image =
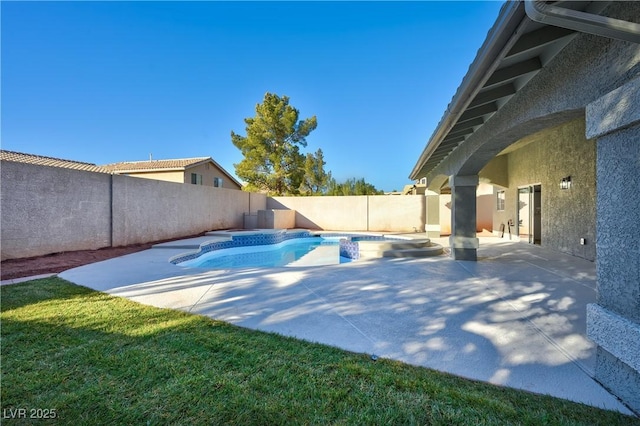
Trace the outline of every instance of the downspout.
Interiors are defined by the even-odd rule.
[[[560,7],[552,4],[548,4],[543,0],[525,0],[525,11],[528,17],[532,20],[541,23],[565,28],[582,32],[615,39],[640,43],[640,24],[580,11]]]

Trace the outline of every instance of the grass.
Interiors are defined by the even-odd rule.
[[[46,421],[16,418],[17,409],[25,408],[27,416],[48,413],[34,410],[55,410],[55,424],[209,425],[214,424],[314,424],[541,425],[640,425],[640,420],[617,413],[554,398],[462,379],[454,376],[383,359],[374,362],[367,356],[276,335],[249,330],[200,316],[146,306],[73,285],[57,277],[1,287],[2,401],[3,424],[24,424]]]

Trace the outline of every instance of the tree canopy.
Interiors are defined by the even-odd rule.
[[[326,172],[324,169],[325,164],[324,157],[322,150],[318,149],[315,154],[307,153],[306,156],[304,168],[305,173],[301,187],[301,193],[305,195],[323,195],[327,191],[331,178],[331,172]]]
[[[338,183],[335,179],[331,178],[327,190],[326,195],[340,196],[357,195],[382,195],[384,192],[375,188],[372,184],[368,183],[362,178],[359,179],[353,178],[348,179],[342,183]]]
[[[266,93],[262,103],[256,105],[256,117],[245,119],[246,127],[246,136],[239,135],[232,131],[231,136],[232,142],[242,153],[244,157],[242,161],[234,165],[237,176],[247,183],[247,190],[252,190],[264,192],[270,195],[298,195],[305,175],[305,156],[300,153],[300,147],[307,147],[306,138],[317,126],[316,116],[303,120],[299,120],[299,111],[289,104],[289,97]]]
[[[255,106],[255,117],[245,119],[246,127],[246,137],[231,131],[232,142],[242,153],[244,157],[239,163],[234,164],[236,175],[246,183],[244,189],[274,195],[373,195],[384,193],[362,179],[351,179],[339,184],[324,167],[326,164],[323,151],[319,149],[314,153],[301,154],[300,147],[307,147],[306,138],[317,126],[317,121],[315,116],[299,121],[299,111],[290,105],[288,97],[266,93],[262,103]]]

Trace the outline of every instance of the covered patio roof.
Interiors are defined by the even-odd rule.
[[[508,1],[503,6],[495,23],[477,54],[467,73],[409,176],[413,181],[427,176],[467,139],[477,131],[542,69],[581,31],[640,43],[640,25],[602,16],[610,2],[596,1],[570,1],[552,2],[530,1]]]

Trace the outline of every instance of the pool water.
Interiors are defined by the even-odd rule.
[[[352,260],[340,256],[339,239],[335,238],[310,237],[292,239],[277,244],[241,247],[219,250],[207,253],[195,259],[180,263],[181,266],[217,269],[235,268],[301,266],[316,266],[329,265],[349,262]]]

